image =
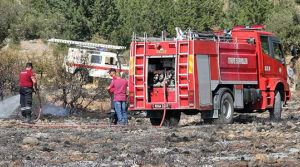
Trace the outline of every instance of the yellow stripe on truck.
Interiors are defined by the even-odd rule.
[[[134,57],[130,57],[130,60],[129,69],[130,67],[129,71],[129,75],[134,75]]]
[[[192,74],[194,70],[194,55],[189,55],[188,60],[188,70],[189,74]]]

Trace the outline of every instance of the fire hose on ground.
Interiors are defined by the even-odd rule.
[[[21,123],[21,125],[23,125],[27,127],[42,128],[55,128],[53,129],[60,128],[75,128],[80,129],[95,128],[114,127],[128,127],[126,126],[121,125],[101,124],[88,124],[82,125],[74,124],[70,125],[61,123],[62,124],[35,124],[25,123]],[[164,108],[162,118],[160,123],[159,126],[153,126],[156,127],[162,127],[166,117],[166,111],[167,113],[166,106],[166,101],[167,95],[166,97],[167,92],[166,88],[166,81],[165,79],[163,84],[164,96]],[[35,93],[36,93],[38,100],[38,108],[36,112],[36,118],[32,121],[35,123],[37,123],[41,116],[42,112],[42,107],[40,93],[38,89]],[[132,126],[127,126],[130,127]]]

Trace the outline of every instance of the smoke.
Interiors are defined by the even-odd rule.
[[[47,115],[62,116],[67,116],[69,115],[69,111],[68,113],[67,109],[64,108],[59,106],[56,106],[52,104],[45,104],[44,106],[43,104],[42,111],[43,115]]]
[[[2,101],[0,101],[0,118],[8,118],[16,111],[20,104],[19,105],[20,96],[18,95],[14,95],[16,96],[13,96]]]

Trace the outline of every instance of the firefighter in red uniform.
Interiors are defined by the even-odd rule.
[[[37,81],[35,75],[35,74],[32,69],[33,69],[32,63],[28,63],[27,62],[26,67],[23,71],[22,70],[19,76],[20,94],[20,98],[21,112],[23,117],[25,117],[27,122],[31,122],[32,98],[32,93],[35,91],[37,91]]]

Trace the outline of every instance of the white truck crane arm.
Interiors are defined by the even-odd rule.
[[[56,43],[60,43],[72,45],[76,45],[80,47],[87,47],[102,48],[109,49],[122,50],[127,48],[124,46],[111,45],[103,44],[94,43],[86,42],[77,41],[67,40],[51,38],[51,39],[48,40],[48,42]]]

